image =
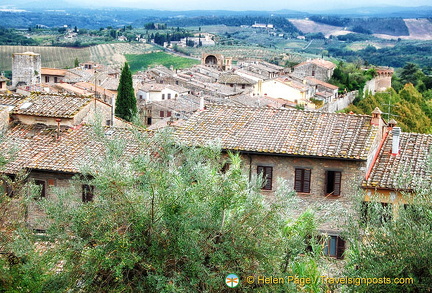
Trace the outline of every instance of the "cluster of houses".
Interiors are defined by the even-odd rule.
[[[394,206],[395,213],[399,206],[413,203],[415,199],[414,190],[429,180],[431,174],[428,168],[429,151],[432,144],[432,135],[401,132],[395,121],[385,121],[378,107],[369,115],[331,113],[314,108],[311,98],[330,103],[338,99],[338,88],[328,83],[335,67],[333,63],[320,59],[310,60],[298,65],[289,73],[282,67],[261,61],[240,62],[234,67],[231,59],[218,55],[204,55],[202,64],[186,70],[175,70],[164,67],[156,67],[133,76],[141,118],[149,127],[144,132],[156,131],[160,128],[174,127],[177,142],[197,147],[213,142],[220,144],[223,151],[234,151],[241,155],[246,173],[251,177],[263,176],[262,193],[272,199],[282,179],[290,190],[294,191],[304,208],[317,203],[339,205],[344,212],[350,208],[352,197],[360,187],[365,190],[365,202],[377,198],[385,205]],[[72,177],[80,173],[81,167],[100,155],[102,147],[91,133],[90,124],[102,124],[104,135],[124,140],[131,156],[143,150],[132,134],[133,125],[114,116],[113,108],[118,80],[118,72],[90,62],[70,70],[48,69],[33,70],[38,61],[36,54],[23,53],[31,57],[16,64],[19,74],[12,76],[12,87],[7,89],[4,78],[0,78],[0,90],[5,87],[5,94],[0,95],[0,126],[5,138],[1,142],[3,150],[17,149],[15,156],[8,157],[7,151],[2,154],[9,159],[2,171],[12,179],[24,170],[28,173],[28,179],[40,186],[40,197],[55,197],[52,187],[73,185]],[[340,223],[333,220],[321,224],[321,231],[329,235],[327,254],[337,258],[342,257],[346,242],[339,236]],[[81,185],[79,196],[83,202],[90,201],[97,192],[91,185]],[[35,220],[40,214],[35,209],[29,212],[29,221],[37,229],[42,229]],[[3,181],[5,193],[12,189]],[[379,88],[390,86],[380,81]],[[306,110],[296,109],[301,104]]]

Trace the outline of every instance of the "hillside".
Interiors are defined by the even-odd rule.
[[[39,46],[0,46],[0,70],[4,71],[11,70],[12,64],[12,54],[30,51],[41,54],[42,62],[42,67],[67,68],[73,67],[76,58],[81,62],[92,60],[93,61],[108,65],[121,66],[126,60],[123,54],[141,54],[155,50],[153,46],[145,44],[113,43],[115,44],[105,44],[84,48],[53,47]]]
[[[307,33],[315,33],[322,32],[327,38],[331,35],[335,36],[347,34],[352,32],[344,29],[344,27],[331,25],[320,23],[307,19],[289,19],[289,21],[301,31],[306,34]]]
[[[410,40],[432,40],[432,23],[427,19],[373,19],[374,21],[367,19],[360,19],[336,18],[338,22],[347,25],[343,26],[331,25],[327,23],[329,17],[327,17],[319,22],[312,20],[308,18],[304,19],[290,19],[290,21],[296,28],[304,33],[317,33],[322,32],[327,38],[331,35],[336,36],[351,33],[353,32],[349,30],[349,27],[353,27],[364,30],[366,32],[373,33],[373,36],[385,39],[396,39],[398,38]]]

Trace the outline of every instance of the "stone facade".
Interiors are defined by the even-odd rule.
[[[223,55],[219,54],[202,54],[201,64],[206,66],[213,67],[217,68],[221,70],[231,70],[232,66],[232,58],[225,58]]]
[[[12,88],[20,85],[32,85],[41,83],[41,58],[40,54],[35,53],[31,52],[26,52],[24,53],[17,53],[13,54],[12,69]]]
[[[377,92],[384,92],[391,87],[391,81],[394,70],[389,68],[377,68],[376,71],[377,75],[372,79],[367,82],[364,88],[364,92],[371,92],[373,95]]]
[[[323,217],[322,213],[331,213],[328,206],[334,206],[335,213],[338,212],[343,214],[339,217],[344,217],[352,204],[352,199],[359,188],[366,170],[366,161],[324,159],[301,157],[295,157],[267,155],[243,154],[242,156],[245,168],[251,178],[258,175],[258,166],[269,166],[273,168],[272,183],[272,190],[262,190],[262,193],[271,200],[274,196],[276,190],[282,186],[279,186],[284,180],[289,190],[296,193],[298,205],[294,211],[295,215],[299,215],[311,206],[322,210],[318,217]],[[310,184],[310,193],[294,192],[295,172],[296,167],[298,169],[311,169]],[[339,196],[328,195],[326,191],[327,177],[327,171],[337,171],[341,172],[341,191]],[[329,218],[328,221],[321,221],[319,225],[319,230],[327,232],[337,232],[344,221],[335,221]]]
[[[292,75],[298,78],[304,79],[306,76],[310,76],[314,77],[319,80],[324,81],[328,81],[332,77],[334,69],[336,68],[336,65],[329,61],[321,59],[313,59],[315,60],[310,60],[299,64],[295,66]]]

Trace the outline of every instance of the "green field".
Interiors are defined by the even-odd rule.
[[[163,65],[167,67],[173,66],[175,69],[188,68],[200,63],[198,60],[194,60],[192,59],[175,56],[162,52],[154,52],[156,53],[140,54],[124,54],[130,66],[132,72],[136,72],[142,70],[147,70],[148,67],[159,65]]]

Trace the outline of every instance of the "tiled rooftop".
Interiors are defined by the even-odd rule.
[[[6,158],[14,158],[2,169],[7,173],[15,173],[22,169],[27,169],[53,171],[73,173],[79,173],[84,165],[88,165],[101,155],[104,149],[103,145],[100,140],[96,138],[91,126],[81,125],[71,128],[62,128],[60,138],[56,140],[56,128],[51,128],[41,125],[24,125],[18,124],[6,133],[5,138],[0,145],[2,150],[7,150],[7,154],[3,153]],[[132,130],[121,128],[114,128],[104,127],[105,137],[116,138],[126,142],[124,153],[132,156],[138,154],[140,149],[138,143],[134,138],[134,134]]]
[[[320,85],[329,89],[334,90],[338,89],[339,87],[325,82],[317,79],[313,77],[309,76],[305,77],[309,84],[314,85]]]
[[[25,96],[13,94],[6,94],[4,95],[0,95],[0,105],[7,106],[16,106],[22,103],[26,98]]]
[[[312,59],[314,60],[309,60],[305,62],[303,62],[293,67],[295,68],[300,67],[307,64],[312,63],[318,66],[323,67],[328,69],[332,69],[336,68],[336,65],[332,62],[322,59]]]
[[[14,114],[20,114],[27,115],[48,117],[67,118],[71,118],[85,106],[90,103],[92,99],[88,97],[84,97],[65,95],[60,95],[46,94],[40,93],[42,94],[33,94],[17,107],[14,108],[12,112]]]
[[[362,183],[363,187],[387,189],[396,189],[409,190],[416,187],[421,179],[430,182],[432,176],[430,162],[430,153],[432,145],[432,134],[404,133],[402,132],[400,138],[400,152],[396,155],[391,155],[392,147],[392,142],[393,138],[391,132],[387,137],[368,178]]]
[[[218,82],[222,84],[243,84],[252,85],[257,83],[249,79],[236,74],[223,74],[221,75],[220,76]]]
[[[203,145],[212,141],[220,141],[223,149],[273,154],[280,154],[300,156],[310,156],[362,160],[366,160],[370,148],[377,131],[377,127],[371,125],[371,117],[366,115],[355,115],[317,112],[286,109],[273,109],[245,107],[217,106],[213,105],[206,110],[198,112],[186,121],[183,126],[179,128],[176,134],[179,140],[189,145]]]
[[[64,69],[48,68],[41,68],[41,74],[44,75],[62,76],[65,76],[67,72],[68,71]]]

